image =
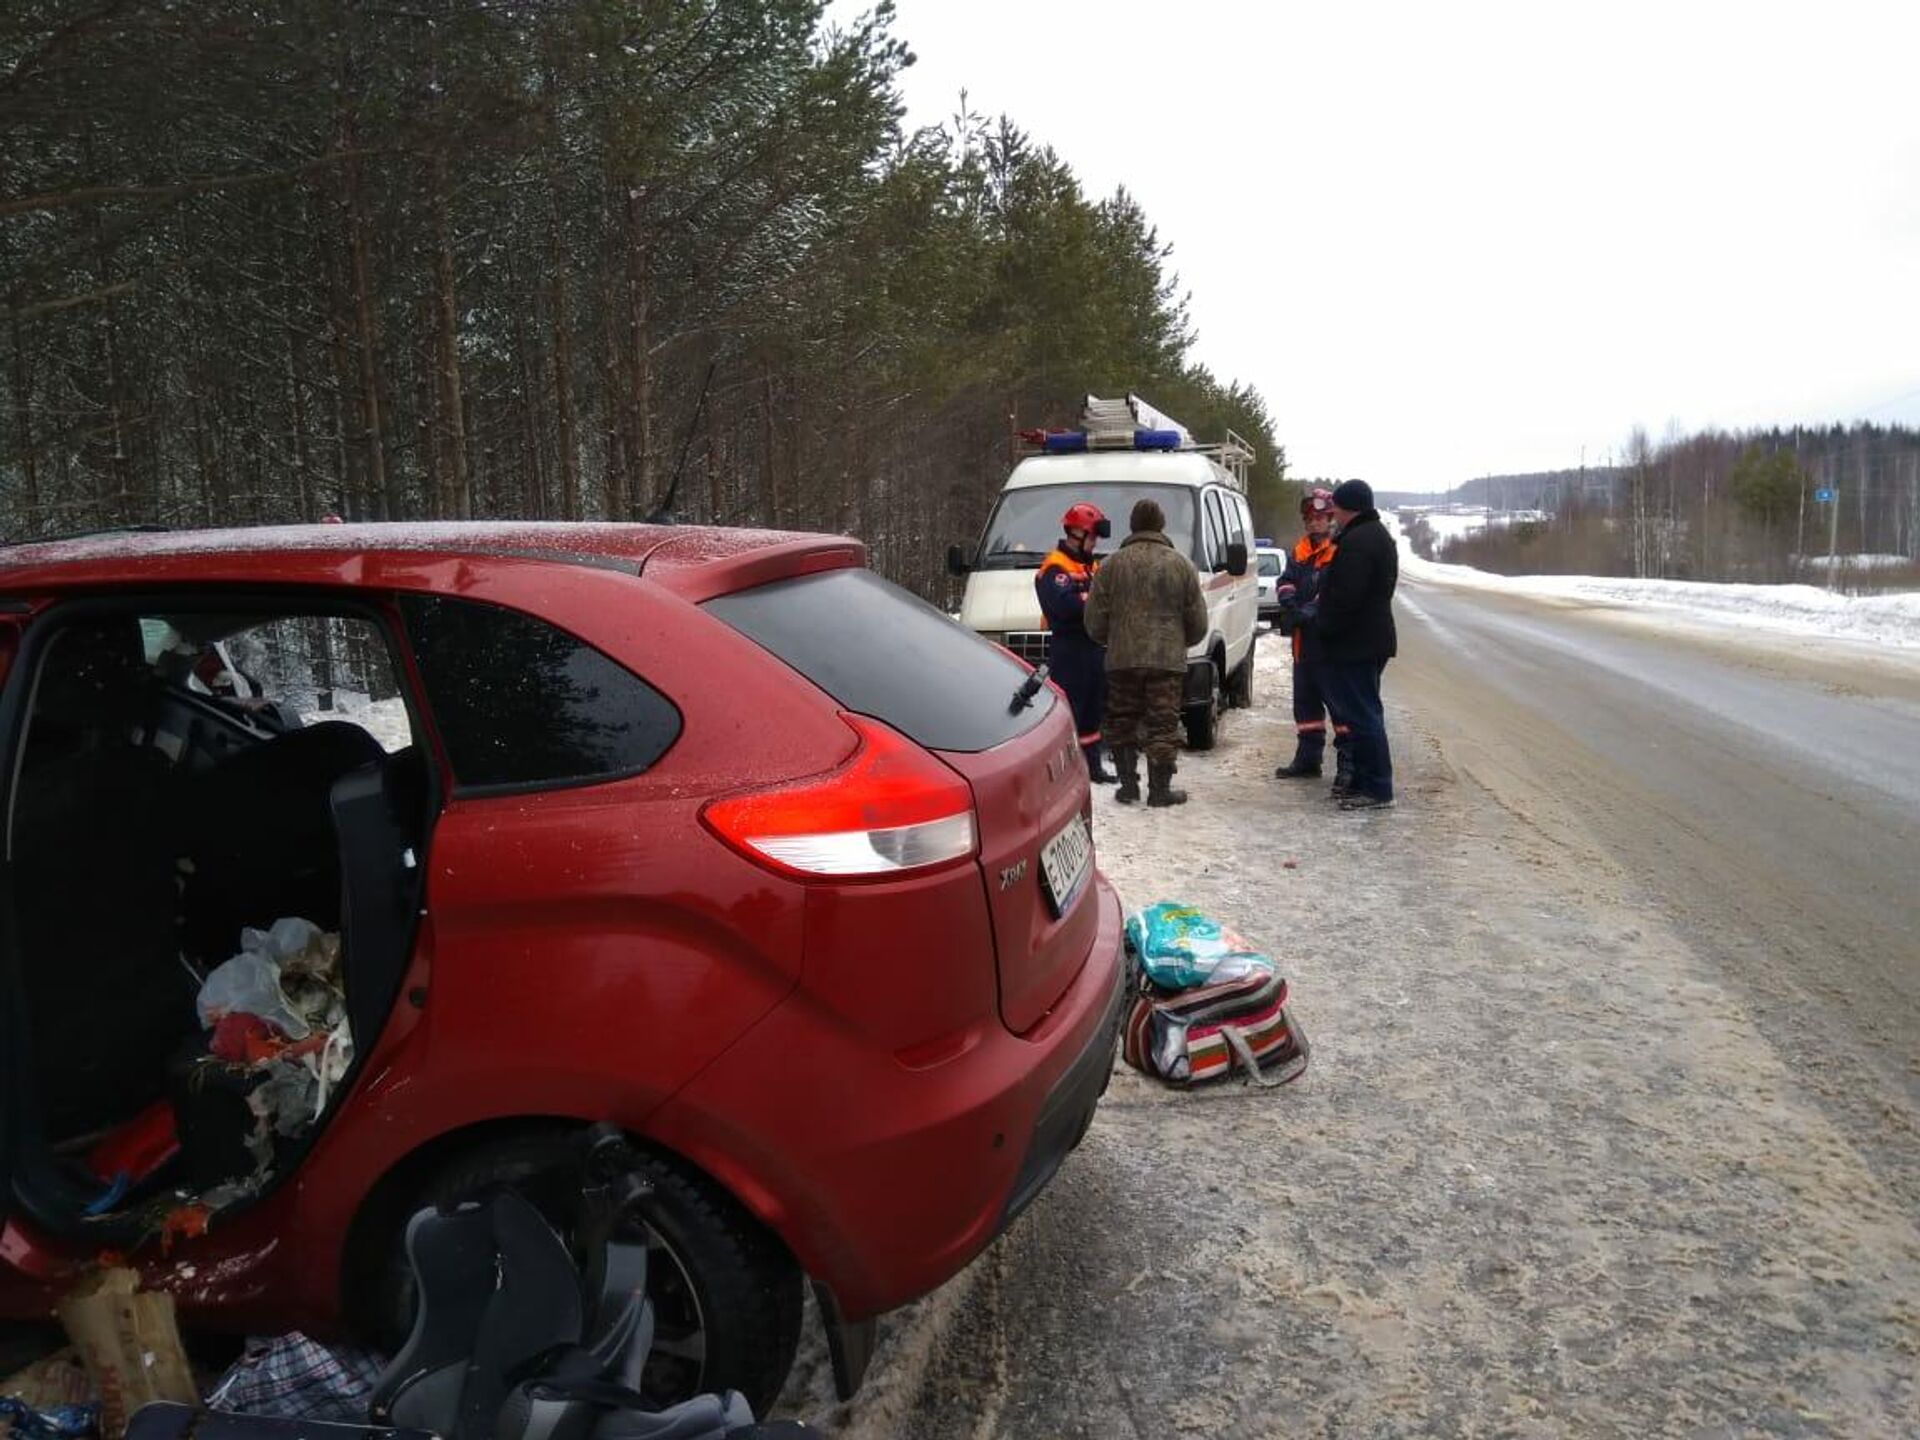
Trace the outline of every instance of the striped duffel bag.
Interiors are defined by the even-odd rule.
[[[1250,1082],[1275,1087],[1303,1074],[1310,1054],[1307,1038],[1287,1009],[1288,989],[1285,979],[1263,966],[1236,979],[1172,993],[1147,984],[1134,1002],[1125,1026],[1123,1056],[1129,1066],[1174,1085],[1189,1086],[1222,1079],[1238,1067]]]

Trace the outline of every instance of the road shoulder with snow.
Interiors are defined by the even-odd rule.
[[[1527,757],[1474,754],[1456,709],[1476,702],[1458,682],[1443,696],[1415,663],[1389,667],[1387,689],[1403,806],[1379,815],[1339,815],[1315,785],[1270,778],[1291,747],[1283,651],[1271,636],[1262,644],[1259,708],[1229,715],[1218,750],[1182,761],[1193,804],[1163,813],[1096,803],[1099,859],[1130,903],[1181,898],[1222,916],[1280,959],[1315,1051],[1307,1077],[1280,1091],[1171,1092],[1121,1069],[1090,1135],[1045,1196],[976,1265],[936,1295],[888,1319],[869,1388],[851,1407],[834,1407],[817,1347],[796,1375],[788,1405],[835,1435],[908,1440],[961,1435],[1910,1435],[1920,1414],[1920,1232],[1886,1166],[1920,1154],[1915,1108],[1894,1092],[1878,1138],[1842,1123],[1804,1081],[1805,1059],[1619,863]]]

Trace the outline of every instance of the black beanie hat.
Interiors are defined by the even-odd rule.
[[[1373,491],[1368,483],[1358,479],[1351,479],[1343,482],[1333,490],[1332,499],[1335,506],[1349,512],[1356,513],[1374,508]]]

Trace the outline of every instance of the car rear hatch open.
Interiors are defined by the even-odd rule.
[[[1087,818],[1087,777],[1065,706],[1051,688],[1041,687],[1021,709],[1011,703],[1031,672],[1011,656],[865,568],[847,567],[758,585],[706,601],[704,608],[806,676],[849,711],[879,720],[938,757],[967,780],[974,796],[978,839],[978,871],[993,925],[1002,1019],[1011,1030],[1024,1033],[1042,1020],[1084,965],[1096,927],[1094,907],[1085,903],[1094,864]]]

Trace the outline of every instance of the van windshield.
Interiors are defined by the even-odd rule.
[[[1045,485],[1004,491],[987,525],[976,562],[982,570],[1037,569],[1061,537],[1061,520],[1069,505],[1082,502],[1094,504],[1111,522],[1114,534],[1096,547],[1099,555],[1111,554],[1127,535],[1129,513],[1137,499],[1152,497],[1166,513],[1166,532],[1178,549],[1192,557],[1196,490],[1178,485],[1103,483],[1083,486]]]

